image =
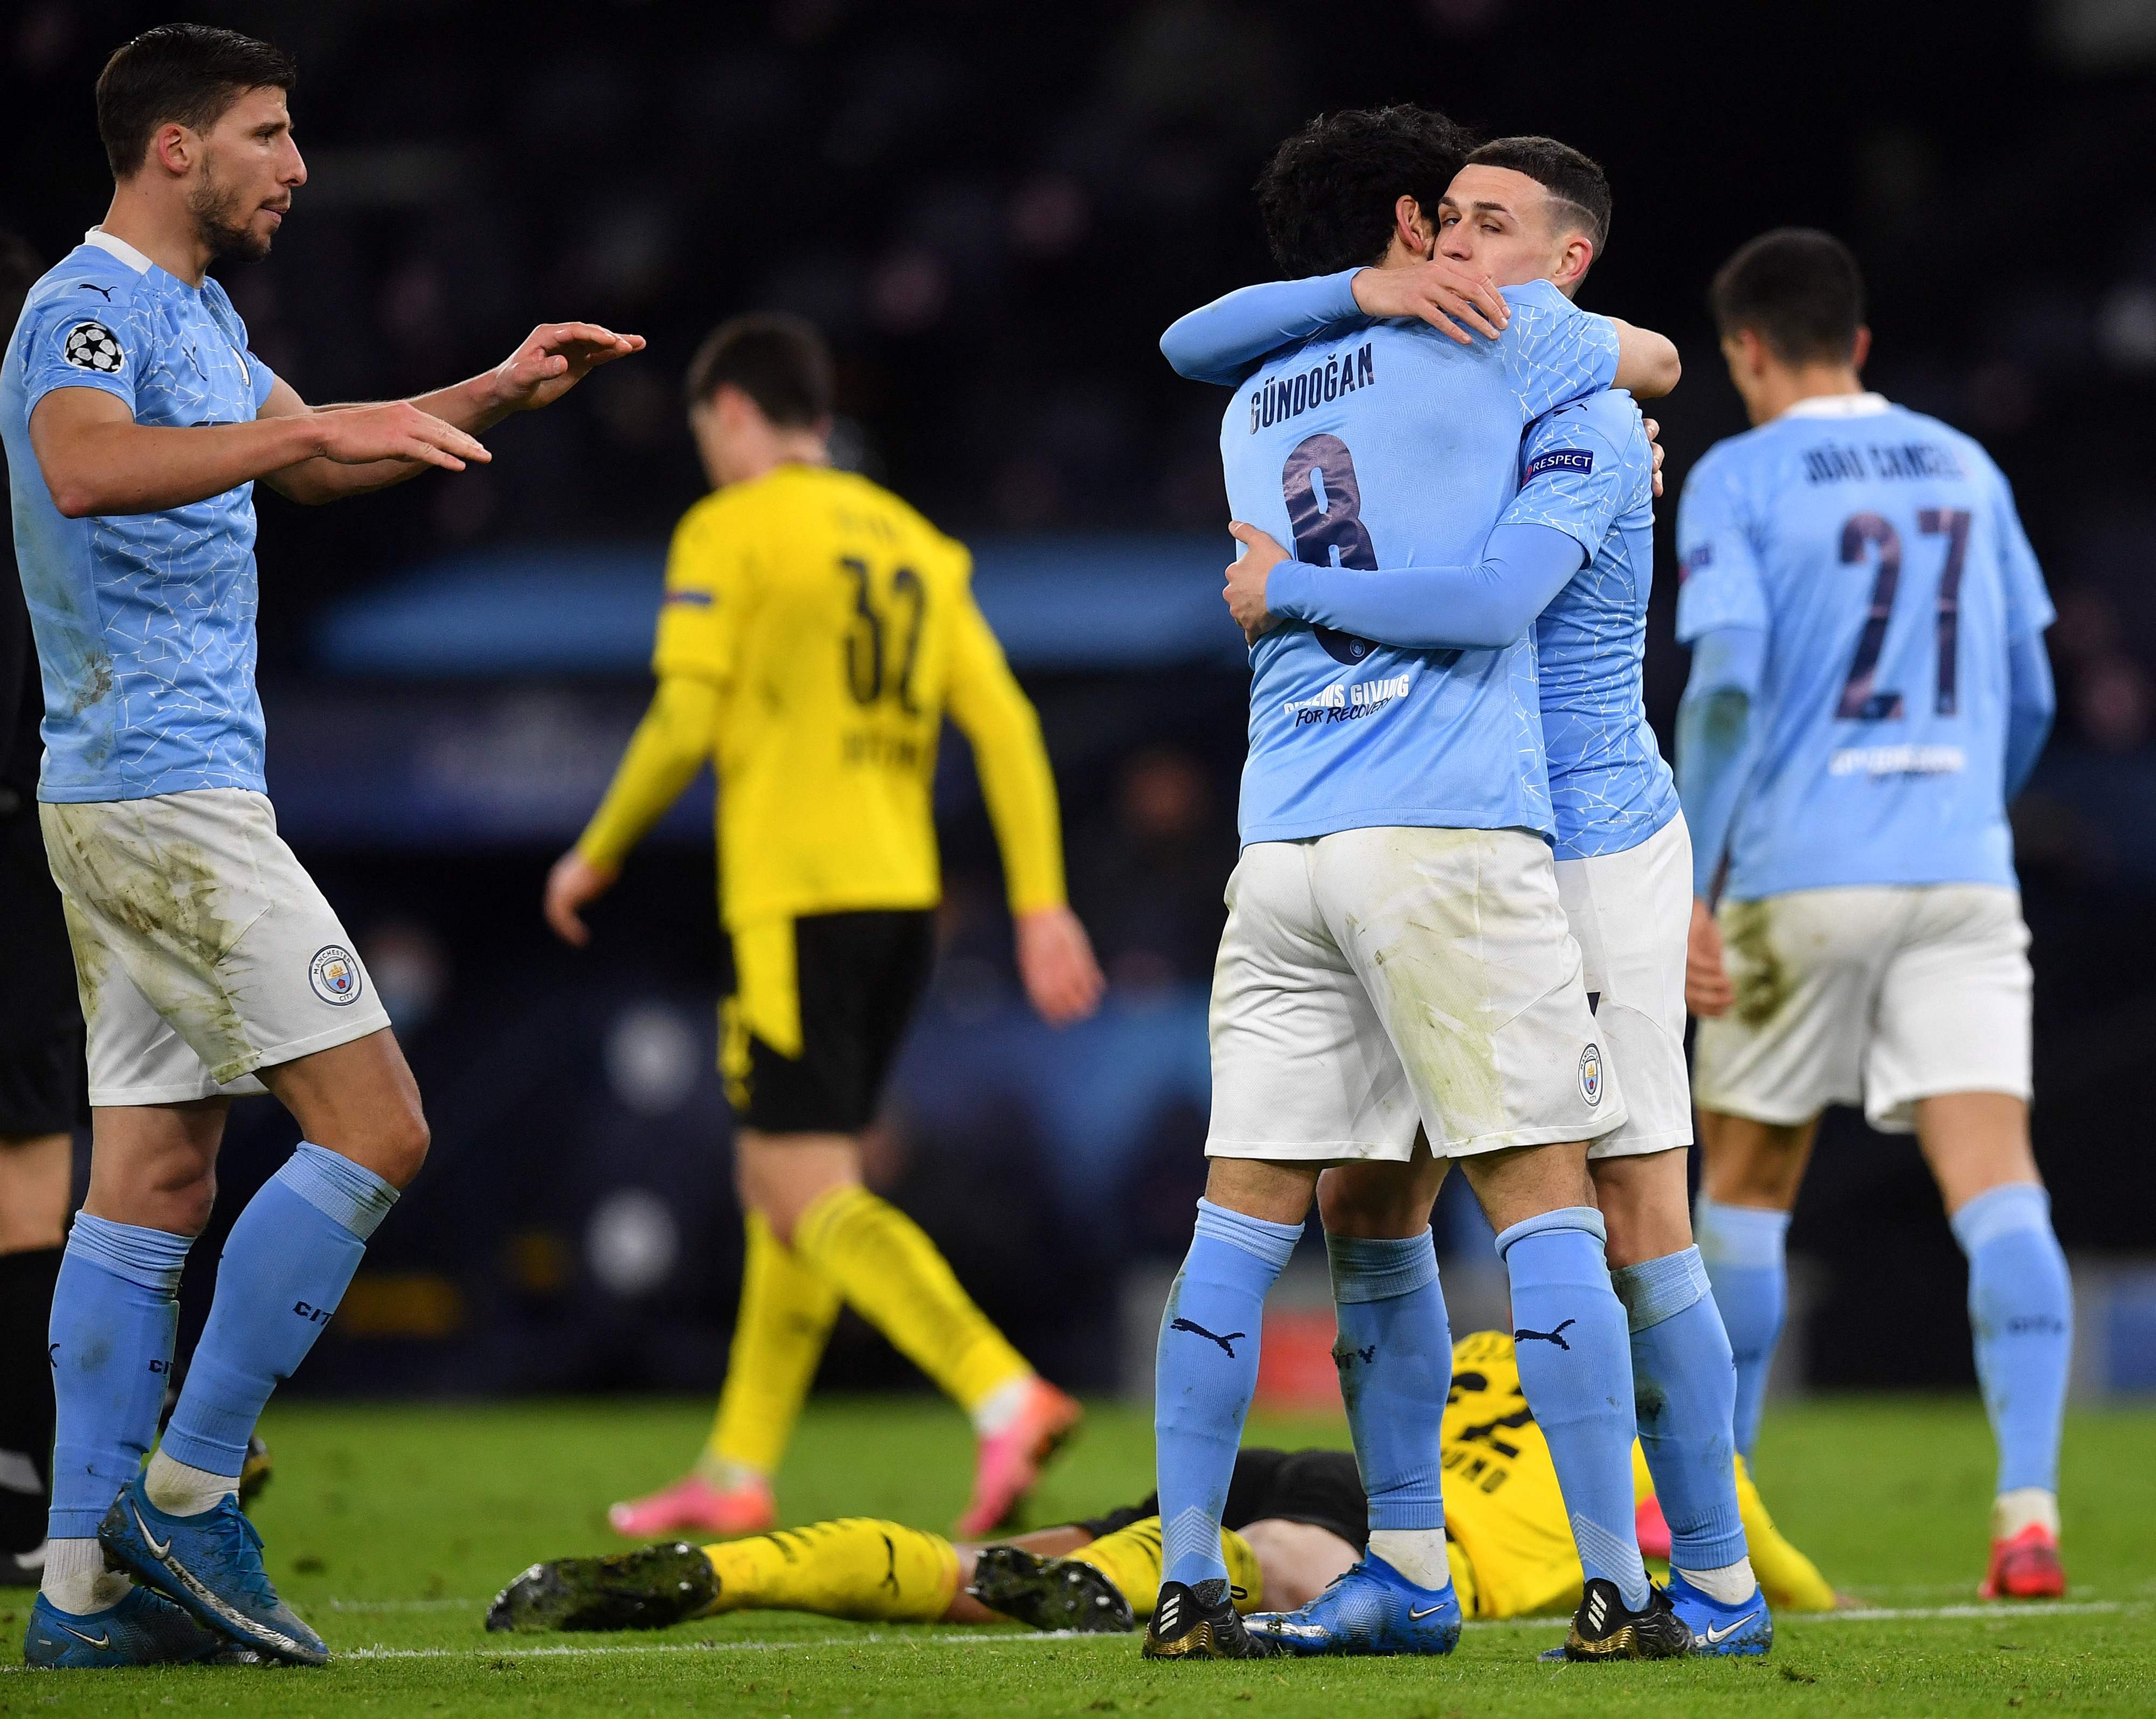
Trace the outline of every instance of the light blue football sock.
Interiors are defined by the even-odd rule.
[[[1737,1450],[1749,1460],[1755,1444],[1774,1355],[1784,1325],[1787,1306],[1785,1240],[1791,1217],[1786,1212],[1718,1203],[1701,1194],[1695,1202],[1694,1233],[1732,1354],[1737,1383],[1732,1427]]]
[[[1634,1390],[1625,1313],[1613,1289],[1604,1254],[1606,1234],[1600,1212],[1584,1207],[1561,1208],[1512,1226],[1496,1237],[1496,1249],[1509,1270],[1517,1362],[1523,1393],[1548,1444],[1585,1576],[1614,1582],[1626,1607],[1637,1610],[1648,1602],[1650,1587],[1635,1536],[1630,1449],[1635,1433]]]
[[[1994,1188],[1967,1202],[1949,1221],[1969,1265],[1969,1303],[1979,1376],[1999,1451],[1999,1493],[2034,1487],[2056,1493],[2061,1424],[2071,1353],[2072,1295],[2067,1265],[2051,1225],[2048,1193],[2036,1184],[2015,1183]]]
[[[1302,1229],[1248,1217],[1200,1199],[1193,1242],[1163,1310],[1157,1360],[1155,1420],[1158,1500],[1163,1542],[1163,1579],[1191,1583],[1228,1576],[1220,1547],[1220,1522],[1242,1429],[1258,1373],[1263,1299],[1291,1255]]]
[[[336,1308],[365,1251],[365,1244],[397,1198],[397,1191],[377,1175],[335,1152],[304,1142],[244,1209],[225,1243],[209,1318],[160,1449],[165,1457],[214,1475],[236,1478],[244,1465],[248,1440],[275,1386],[295,1370]]]
[[[1444,1524],[1440,1426],[1450,1385],[1450,1337],[1432,1236],[1426,1231],[1406,1239],[1375,1239],[1326,1235],[1338,1329],[1333,1354],[1368,1506],[1368,1527],[1374,1532],[1410,1530],[1441,1531]]]
[[[1732,1352],[1697,1245],[1671,1255],[1611,1271],[1612,1282],[1629,1319],[1638,1437],[1671,1535],[1671,1568],[1692,1572],[1717,1571],[1748,1556],[1735,1485],[1732,1421],[1736,1391]]]
[[[56,1419],[49,1534],[56,1540],[95,1538],[100,1521],[121,1489],[136,1477],[155,1434],[169,1375],[177,1321],[177,1288],[192,1237],[114,1222],[79,1212],[70,1229],[54,1293],[49,1326]]]

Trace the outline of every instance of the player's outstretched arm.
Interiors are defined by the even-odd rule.
[[[596,367],[644,349],[643,336],[621,335],[590,323],[542,325],[496,368],[444,389],[390,406],[342,404],[311,407],[282,378],[276,380],[259,415],[264,418],[338,418],[357,412],[385,411],[400,403],[465,433],[484,430],[519,411],[536,409],[557,399]],[[271,486],[290,500],[311,505],[385,488],[423,474],[428,464],[408,459],[356,460],[331,454],[265,475]]]
[[[1090,1017],[1097,1008],[1106,984],[1083,925],[1066,905],[1059,809],[1055,787],[1035,711],[1012,675],[999,644],[968,595],[956,626],[947,700],[947,712],[973,746],[977,770],[1004,866],[1020,977],[1034,1009],[1056,1027]]]
[[[1681,367],[1677,348],[1666,336],[1611,316],[1607,318],[1618,334],[1619,357],[1614,386],[1629,391],[1638,398],[1658,398],[1671,393],[1681,378]]]
[[[1246,546],[1243,557],[1228,567],[1225,601],[1251,641],[1282,619],[1298,619],[1387,644],[1416,649],[1496,649],[1523,638],[1534,619],[1586,562],[1585,552],[1569,534],[1540,524],[1501,524],[1492,530],[1476,564],[1371,571],[1319,567],[1291,560],[1277,541],[1257,527],[1235,521],[1229,532]]]
[[[29,424],[32,447],[56,507],[67,518],[155,512],[182,506],[313,461],[368,464],[393,460],[415,471],[435,465],[455,471],[491,457],[473,436],[405,402],[339,413],[258,418],[250,423],[181,428],[137,424],[126,402],[112,394],[90,388],[62,387],[48,393],[32,412]]]
[[[544,917],[557,935],[573,947],[584,947],[590,937],[581,911],[612,887],[628,854],[687,788],[711,754],[721,695],[719,685],[692,676],[670,675],[662,679],[650,706],[629,743],[607,793],[575,847],[559,859],[549,874],[543,900]]]
[[[1240,289],[1178,319],[1162,336],[1160,346],[1173,368],[1188,378],[1233,386],[1258,359],[1283,346],[1320,334],[1333,326],[1368,317],[1423,320],[1462,345],[1472,339],[1460,322],[1493,339],[1509,322],[1511,310],[1488,276],[1440,257],[1424,263],[1391,269],[1366,268]]]

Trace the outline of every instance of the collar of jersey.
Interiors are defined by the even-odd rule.
[[[84,234],[84,244],[105,250],[140,275],[147,275],[155,265],[151,259],[126,241],[99,227],[93,227]]]
[[[1845,418],[1881,414],[1891,409],[1891,403],[1883,395],[1871,392],[1817,396],[1800,399],[1785,408],[1780,418]]]

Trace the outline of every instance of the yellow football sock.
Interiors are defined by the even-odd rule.
[[[1739,1507],[1753,1569],[1769,1605],[1777,1609],[1802,1612],[1832,1610],[1835,1604],[1835,1591],[1811,1561],[1782,1535],[1774,1524],[1741,1455],[1735,1461]]]
[[[812,1203],[794,1227],[794,1252],[834,1284],[851,1305],[969,1414],[1001,1388],[1030,1374],[1032,1368],[973,1303],[930,1239],[904,1214],[857,1184],[831,1190]]]
[[[940,1536],[881,1519],[844,1518],[703,1547],[719,1580],[719,1596],[706,1614],[743,1609],[793,1609],[841,1619],[879,1621],[934,1621],[944,1616],[957,1591],[958,1557],[951,1542]]]
[[[1142,1518],[1068,1555],[1073,1559],[1100,1569],[1127,1599],[1138,1619],[1152,1616],[1163,1578],[1162,1528],[1158,1516]],[[1261,1609],[1263,1600],[1263,1576],[1257,1556],[1247,1541],[1236,1532],[1224,1528],[1221,1533],[1223,1552],[1238,1611],[1247,1613]]]
[[[731,1475],[744,1469],[767,1477],[774,1473],[787,1446],[841,1304],[838,1288],[775,1236],[762,1215],[752,1211],[746,1219],[747,1243],[741,1297],[725,1383],[706,1446],[705,1466]]]

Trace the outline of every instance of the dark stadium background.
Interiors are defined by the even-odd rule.
[[[2038,1147],[2084,1281],[2147,1253],[2156,1036],[2156,8],[2115,0],[1999,5],[1563,6],[1513,0],[1022,7],[993,3],[204,4],[185,14],[104,0],[29,0],[0,13],[0,87],[14,137],[0,220],[57,257],[105,207],[90,88],[105,54],[139,28],[182,14],[272,36],[300,57],[295,114],[314,175],[268,264],[222,271],[264,357],[315,401],[408,393],[490,365],[537,320],[583,316],[649,336],[648,356],[603,373],[559,409],[495,431],[493,468],[315,513],[263,503],[263,670],[273,784],[291,835],[358,936],[427,1090],[437,1150],[300,1387],[350,1392],[711,1386],[722,1361],[740,1246],[711,1039],[721,962],[702,814],[679,818],[599,911],[589,954],[555,946],[536,914],[544,867],[575,832],[642,700],[639,605],[670,525],[700,489],[678,403],[687,355],[719,316],[778,305],[814,316],[837,345],[850,455],[1004,569],[1003,616],[1070,613],[1013,654],[1042,710],[1062,785],[1075,891],[1116,981],[1106,1019],[1059,1042],[1019,1016],[993,854],[961,747],[944,767],[949,947],[873,1172],[932,1231],[982,1301],[1054,1377],[1097,1388],[1121,1376],[1124,1286],[1179,1255],[1203,1167],[1203,992],[1233,839],[1245,676],[1209,581],[1228,550],[1214,444],[1223,395],[1173,378],[1153,342],[1187,307],[1270,271],[1246,187],[1276,139],[1325,107],[1419,100],[1491,132],[1550,131],[1602,158],[1618,194],[1614,244],[1582,299],[1676,336],[1687,377],[1661,415],[1672,476],[1648,669],[1651,710],[1666,737],[1686,663],[1671,637],[1667,523],[1691,460],[1743,422],[1703,312],[1706,280],[1738,241],[1782,223],[1829,226],[1857,248],[1872,287],[1876,387],[1979,435],[2009,472],[2058,600],[2059,730],[2015,819],[2038,973]],[[1835,1118],[1796,1219],[1815,1385],[1966,1385],[1960,1264],[1913,1147]],[[274,1106],[238,1108],[223,1179],[226,1221],[292,1136]],[[2107,1305],[2117,1382],[2156,1386],[2156,1301],[2143,1280]],[[903,1384],[904,1363],[850,1321],[825,1382]],[[578,617],[596,591],[628,634],[601,649]],[[1481,1265],[1467,1215],[1443,1223],[1462,1281]],[[214,1249],[190,1270],[198,1318]]]

